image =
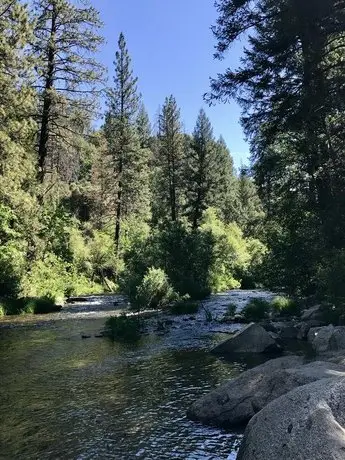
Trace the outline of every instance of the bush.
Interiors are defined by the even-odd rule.
[[[244,308],[242,312],[244,318],[248,321],[259,321],[265,319],[269,316],[270,308],[270,303],[264,299],[258,298],[252,298],[247,304]]]
[[[162,269],[158,269],[151,267],[137,288],[135,296],[131,300],[133,307],[137,309],[146,308],[153,308],[155,309],[164,307],[177,298],[177,294],[173,290],[165,273]]]
[[[105,323],[105,335],[113,340],[126,341],[135,341],[139,339],[141,334],[141,326],[138,317],[128,316],[124,314],[120,316],[113,316],[107,319]]]
[[[231,317],[233,317],[236,313],[237,309],[237,305],[234,303],[230,303],[227,307],[226,316]]]
[[[185,300],[180,300],[172,304],[169,309],[171,314],[178,315],[191,314],[195,314],[199,311],[200,304],[199,302],[193,301],[187,299]]]
[[[282,316],[297,316],[299,315],[301,311],[299,306],[296,301],[292,299],[287,297],[277,296],[272,300],[271,305],[273,312],[278,314]]]
[[[1,303],[0,308],[4,314],[8,315],[31,314],[44,314],[58,311],[62,308],[56,305],[53,299],[47,297],[37,298],[26,297],[24,298],[7,298],[2,300]]]

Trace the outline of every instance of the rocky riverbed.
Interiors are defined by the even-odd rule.
[[[264,354],[275,346],[277,352],[283,353],[286,336],[297,344],[303,342],[309,345],[310,354],[278,357],[246,371],[240,375],[229,380],[194,402],[187,411],[189,418],[200,421],[207,425],[239,428],[247,425],[237,458],[239,460],[275,460],[281,457],[285,460],[308,459],[326,460],[331,459],[345,459],[345,405],[343,395],[345,384],[345,326],[322,325],[324,318],[320,319],[322,315],[321,307],[316,306],[305,311],[299,319],[276,322],[272,321],[261,324],[250,324],[229,339],[217,346],[214,351],[235,357],[237,353],[246,354]]]

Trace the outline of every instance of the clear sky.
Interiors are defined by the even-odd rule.
[[[120,31],[124,33],[132,60],[134,72],[139,79],[139,89],[143,96],[144,102],[153,124],[157,117],[158,108],[162,105],[166,96],[173,94],[180,108],[185,131],[192,132],[199,109],[204,106],[214,128],[214,132],[217,137],[222,134],[230,149],[237,167],[247,162],[248,146],[243,137],[243,133],[239,122],[240,110],[236,103],[224,105],[220,103],[211,108],[204,104],[202,96],[209,88],[209,77],[214,76],[226,68],[237,64],[241,50],[241,43],[235,46],[224,61],[219,62],[213,59],[215,40],[209,27],[216,22],[217,13],[214,7],[214,0],[92,0],[93,5],[98,9],[105,24],[104,31],[106,43],[102,51],[101,60],[110,69],[108,77],[112,77],[114,56]]]

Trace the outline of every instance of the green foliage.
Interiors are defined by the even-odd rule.
[[[48,297],[24,297],[20,298],[3,298],[0,302],[0,308],[3,315],[35,314],[44,314],[58,311],[62,308],[56,305],[54,300]]]
[[[44,260],[39,260],[32,263],[30,272],[26,273],[22,280],[21,287],[21,291],[24,296],[37,297],[49,297],[54,299],[63,298],[67,295],[95,294],[103,292],[103,287],[87,278],[83,275],[76,272],[72,266],[67,264],[53,254],[49,254]]]
[[[268,318],[271,306],[269,302],[263,299],[259,298],[252,298],[247,304],[242,311],[243,317],[248,321],[259,321]]]
[[[204,307],[205,321],[208,323],[212,322],[214,318],[213,317],[212,312],[208,309]]]
[[[301,310],[299,305],[296,301],[292,299],[287,297],[277,296],[271,301],[271,305],[273,312],[279,315],[284,316],[295,316],[300,314]]]
[[[212,247],[212,262],[210,270],[210,287],[212,292],[220,292],[241,287],[241,280],[238,275],[248,267],[249,267],[250,255],[248,252],[246,242],[240,229],[235,223],[230,224],[226,224],[220,220],[215,210],[211,208],[205,212],[201,229],[203,232],[207,232],[211,235],[213,244]]]
[[[157,269],[151,266],[148,270],[140,284],[137,287],[135,297],[131,298],[131,303],[134,309],[151,308],[164,308],[172,301],[176,299],[177,295],[174,291],[170,284],[167,276],[162,269]]]
[[[233,317],[236,313],[237,309],[237,305],[235,303],[231,303],[227,306],[226,315],[226,316],[231,317]]]
[[[115,341],[119,341],[130,342],[136,341],[140,339],[141,331],[141,326],[139,318],[134,316],[128,316],[124,314],[120,316],[114,316],[107,319],[105,323],[105,335]]]
[[[175,302],[170,306],[169,310],[171,314],[176,315],[184,315],[188,314],[191,315],[195,314],[199,311],[200,305],[200,303],[196,301],[192,301],[188,299],[183,299]]]

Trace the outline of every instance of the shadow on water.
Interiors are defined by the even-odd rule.
[[[241,435],[217,429],[208,428],[185,419],[186,409],[194,400],[225,380],[238,374],[246,368],[245,362],[227,362],[207,352],[221,337],[214,334],[197,333],[187,322],[184,331],[177,326],[172,335],[159,337],[153,334],[146,336],[137,344],[128,345],[113,343],[105,338],[93,337],[104,325],[103,311],[101,307],[101,316],[79,316],[80,310],[73,318],[62,316],[60,320],[38,324],[34,323],[0,329],[0,419],[1,459],[117,459],[235,459]],[[92,335],[90,339],[82,340],[81,333]]]

